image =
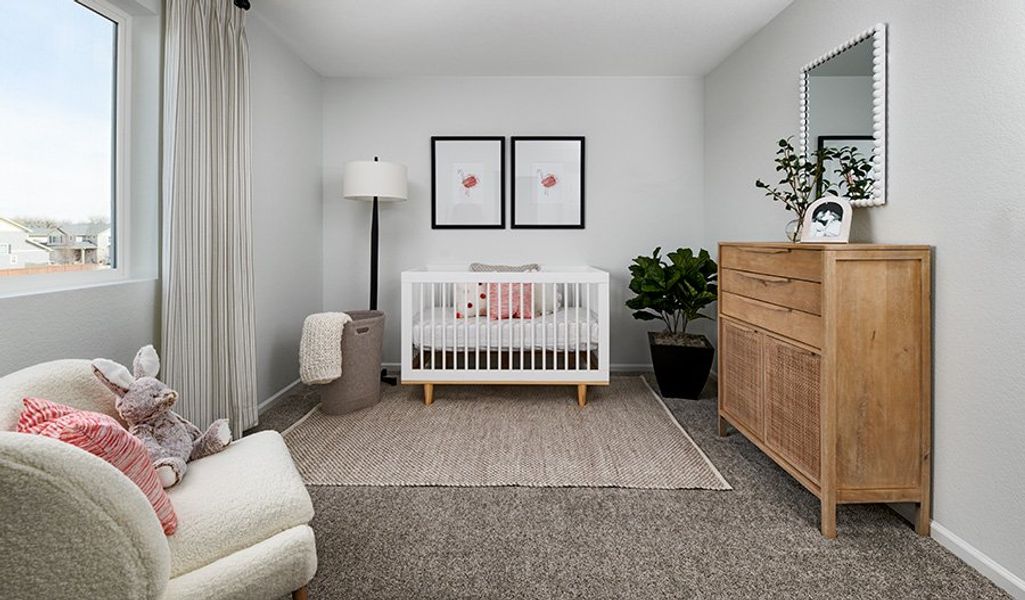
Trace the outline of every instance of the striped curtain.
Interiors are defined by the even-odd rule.
[[[235,437],[257,422],[251,216],[251,187],[248,50],[245,32],[245,11],[234,7],[231,0],[166,0],[165,9],[164,163],[163,178],[164,215],[163,298],[162,312],[164,380],[180,394],[175,410],[202,428],[218,417],[228,417]]]

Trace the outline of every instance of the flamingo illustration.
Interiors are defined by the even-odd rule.
[[[479,181],[476,175],[472,174],[466,175],[462,169],[458,169],[458,173],[461,184],[464,189],[464,194],[469,198],[470,189],[478,185]]]
[[[543,173],[541,169],[538,169],[537,172],[541,185],[545,188],[544,192],[547,197],[549,194],[549,189],[558,184],[558,179],[553,173]]]

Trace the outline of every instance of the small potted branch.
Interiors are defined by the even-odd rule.
[[[827,194],[837,195],[836,188],[826,179],[824,170],[826,161],[837,158],[838,149],[825,148],[815,152],[809,157],[799,156],[793,147],[789,138],[779,140],[775,159],[776,171],[781,174],[781,178],[776,186],[771,186],[760,179],[756,180],[755,186],[766,191],[765,195],[783,204],[787,210],[795,213],[796,218],[788,223],[786,233],[791,242],[799,242],[805,215],[810,205],[820,197]]]
[[[717,299],[717,265],[706,250],[701,249],[697,255],[690,249],[681,248],[662,257],[660,246],[650,256],[637,256],[630,267],[631,279],[629,288],[636,295],[625,303],[633,312],[633,318],[644,321],[662,321],[665,326],[663,332],[648,332],[652,361],[658,385],[663,397],[686,398],[697,399],[708,379],[714,355],[714,348],[705,336],[687,333],[688,323],[701,318],[709,318],[700,311]]]

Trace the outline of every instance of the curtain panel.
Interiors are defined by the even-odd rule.
[[[164,380],[180,394],[175,410],[204,429],[215,418],[228,417],[235,437],[257,422],[251,215],[251,169],[248,50],[245,29],[245,11],[233,6],[231,0],[165,0],[163,219],[164,229],[162,329]]]

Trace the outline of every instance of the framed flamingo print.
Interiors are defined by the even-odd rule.
[[[505,229],[505,137],[450,137],[436,136],[431,138],[432,182],[432,229]]]
[[[512,137],[512,228],[556,229],[584,229],[585,188],[584,167],[584,137]]]

